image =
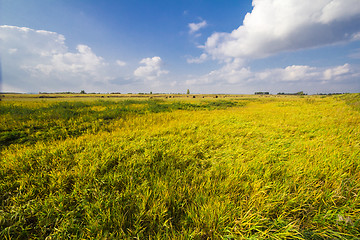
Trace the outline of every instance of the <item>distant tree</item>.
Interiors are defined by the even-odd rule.
[[[80,94],[86,94],[86,93],[83,89],[82,91],[81,89]]]
[[[190,90],[188,88],[187,90],[187,94],[190,94]]]

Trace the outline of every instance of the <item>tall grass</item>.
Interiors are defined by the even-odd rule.
[[[325,239],[360,239],[360,113],[346,104],[345,99],[333,97],[281,97],[259,98],[253,101],[237,99],[217,102],[200,100],[183,102],[167,101],[61,103],[59,106],[44,102],[36,106],[30,103],[6,106],[35,112],[38,116],[2,110],[2,127],[18,126],[20,132],[26,124],[42,124],[60,122],[62,127],[77,126],[73,121],[88,126],[81,134],[70,135],[62,138],[36,138],[33,143],[11,141],[1,149],[0,172],[0,237],[7,239],[62,239],[66,238],[87,239]],[[53,111],[63,111],[58,119]],[[100,117],[108,114],[114,117],[107,119]]]
[[[100,100],[89,102],[68,101],[52,102],[6,102],[0,106],[0,146],[7,146],[15,143],[28,144],[33,144],[39,141],[59,140],[78,136],[89,133],[96,133],[100,131],[111,131],[110,127],[111,123],[117,120],[150,113],[167,112],[178,110],[208,110],[225,108],[233,106],[242,106],[246,105],[246,101],[227,101],[223,100],[217,101],[186,102],[182,101],[169,101],[149,99],[149,100],[104,101]]]

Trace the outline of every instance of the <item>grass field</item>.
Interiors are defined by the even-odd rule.
[[[107,98],[107,96],[40,98],[36,95],[5,95],[0,104],[0,239],[360,239],[360,93],[335,96],[218,96],[191,97],[133,96]]]

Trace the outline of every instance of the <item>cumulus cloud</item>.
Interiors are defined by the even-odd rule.
[[[24,27],[1,25],[0,30],[1,48],[4,52],[8,51],[13,53],[16,52],[26,53],[28,55],[36,54],[42,56],[49,56],[58,53],[62,53],[68,50],[65,44],[65,38],[63,35],[53,32],[41,30],[36,30]]]
[[[42,30],[36,30],[24,27],[10,26],[4,25],[0,27],[0,50],[2,54],[2,70],[4,91],[15,89],[26,91],[68,91],[82,89],[89,89],[92,85],[94,90],[111,80],[117,78],[120,72],[111,65],[117,65],[106,62],[102,57],[96,55],[89,46],[82,44],[77,45],[76,51],[70,52],[65,42],[65,37],[59,33]]]
[[[247,91],[267,90],[271,89],[275,91],[279,91],[279,89],[285,89],[285,91],[290,91],[286,89],[294,89],[293,91],[307,90],[312,93],[317,90],[320,91],[331,91],[331,89],[339,91],[351,87],[355,91],[360,91],[360,70],[347,63],[343,65],[325,68],[306,66],[308,65],[294,65],[283,68],[266,69],[266,70],[255,72],[248,67],[244,67],[240,59],[236,59],[226,64],[221,68],[199,77],[188,79],[185,83],[190,86],[200,86],[204,85],[213,86],[231,87],[232,91],[234,91],[234,86],[240,86],[240,89],[247,89]],[[338,86],[347,86],[343,88]],[[323,86],[326,82],[326,87]]]
[[[341,80],[341,77],[344,76],[345,76],[351,72],[351,69],[349,64],[343,64],[345,65],[335,67],[333,68],[326,69],[323,73],[323,78],[325,81],[334,80]]]
[[[208,57],[208,55],[204,53],[199,56],[201,57],[195,58],[189,58],[187,59],[187,63],[201,63],[205,61]]]
[[[159,56],[155,56],[152,58],[145,58],[140,61],[140,65],[141,64],[145,65],[139,67],[134,71],[134,75],[139,78],[141,78],[147,80],[154,80],[164,74],[166,74],[169,72],[166,70],[162,70],[161,68],[163,64],[162,60]]]
[[[223,83],[227,84],[232,83],[236,83],[242,81],[248,81],[246,80],[253,76],[249,68],[242,67],[243,65],[242,61],[238,59],[235,59],[235,60],[227,64],[221,68],[216,70],[214,70],[209,73],[198,78],[187,80],[186,83],[190,85],[208,84],[215,83]]]
[[[318,1],[308,0],[304,0],[300,1],[296,0],[278,1],[274,0],[253,0],[253,9],[251,13],[247,13],[241,26],[229,33],[221,33],[217,32],[211,35],[207,40],[204,47],[205,51],[216,59],[239,58],[260,58],[269,56],[284,51],[291,51],[320,46],[359,39],[360,33],[360,7],[359,0],[322,0]]]
[[[57,53],[51,54],[47,57],[50,59],[50,63],[40,63],[35,65],[28,62],[29,65],[20,66],[24,69],[28,71],[33,74],[40,75],[54,75],[58,76],[63,75],[83,75],[87,77],[96,77],[99,73],[100,68],[106,65],[103,58],[97,56],[92,52],[91,48],[85,45],[78,45],[76,48],[77,52],[73,53],[69,52]]]
[[[190,34],[192,34],[198,31],[202,28],[206,27],[207,26],[207,22],[204,20],[198,23],[189,23],[188,25],[190,30],[189,31]]]

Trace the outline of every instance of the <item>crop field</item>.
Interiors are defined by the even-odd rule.
[[[0,239],[228,239],[360,239],[360,94],[347,94],[335,96],[218,96],[193,97],[184,95],[176,98],[167,96],[117,97],[47,97],[6,95],[0,103]]]

